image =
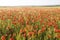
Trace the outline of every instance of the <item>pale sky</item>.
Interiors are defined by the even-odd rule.
[[[60,0],[0,0],[0,6],[35,6],[48,5],[60,5]]]

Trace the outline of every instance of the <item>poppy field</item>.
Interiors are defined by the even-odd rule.
[[[36,7],[22,7],[20,8],[4,8],[0,9],[0,40],[60,40],[60,8],[53,8],[55,7],[51,8],[45,8],[41,7],[43,8],[38,7],[34,8]]]

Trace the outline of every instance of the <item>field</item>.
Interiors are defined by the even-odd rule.
[[[0,7],[0,40],[60,40],[60,7]]]

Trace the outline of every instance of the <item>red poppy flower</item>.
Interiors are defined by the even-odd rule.
[[[14,38],[10,38],[10,40],[14,40]]]
[[[56,34],[57,33],[60,33],[60,29],[55,29]]]
[[[45,25],[43,28],[42,26],[41,32],[44,32],[46,29]]]
[[[53,25],[52,22],[48,22],[48,26],[52,26]]]
[[[5,35],[1,36],[1,40],[6,40],[5,36],[3,36]]]
[[[38,25],[36,25],[35,28],[38,28]]]
[[[60,38],[60,34],[57,34],[56,38]]]
[[[26,33],[24,33],[23,36],[26,37]]]
[[[28,32],[28,36],[31,37],[34,33],[35,32]]]

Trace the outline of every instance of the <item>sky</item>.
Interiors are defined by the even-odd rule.
[[[0,0],[0,6],[37,6],[50,5],[60,5],[60,0]]]

